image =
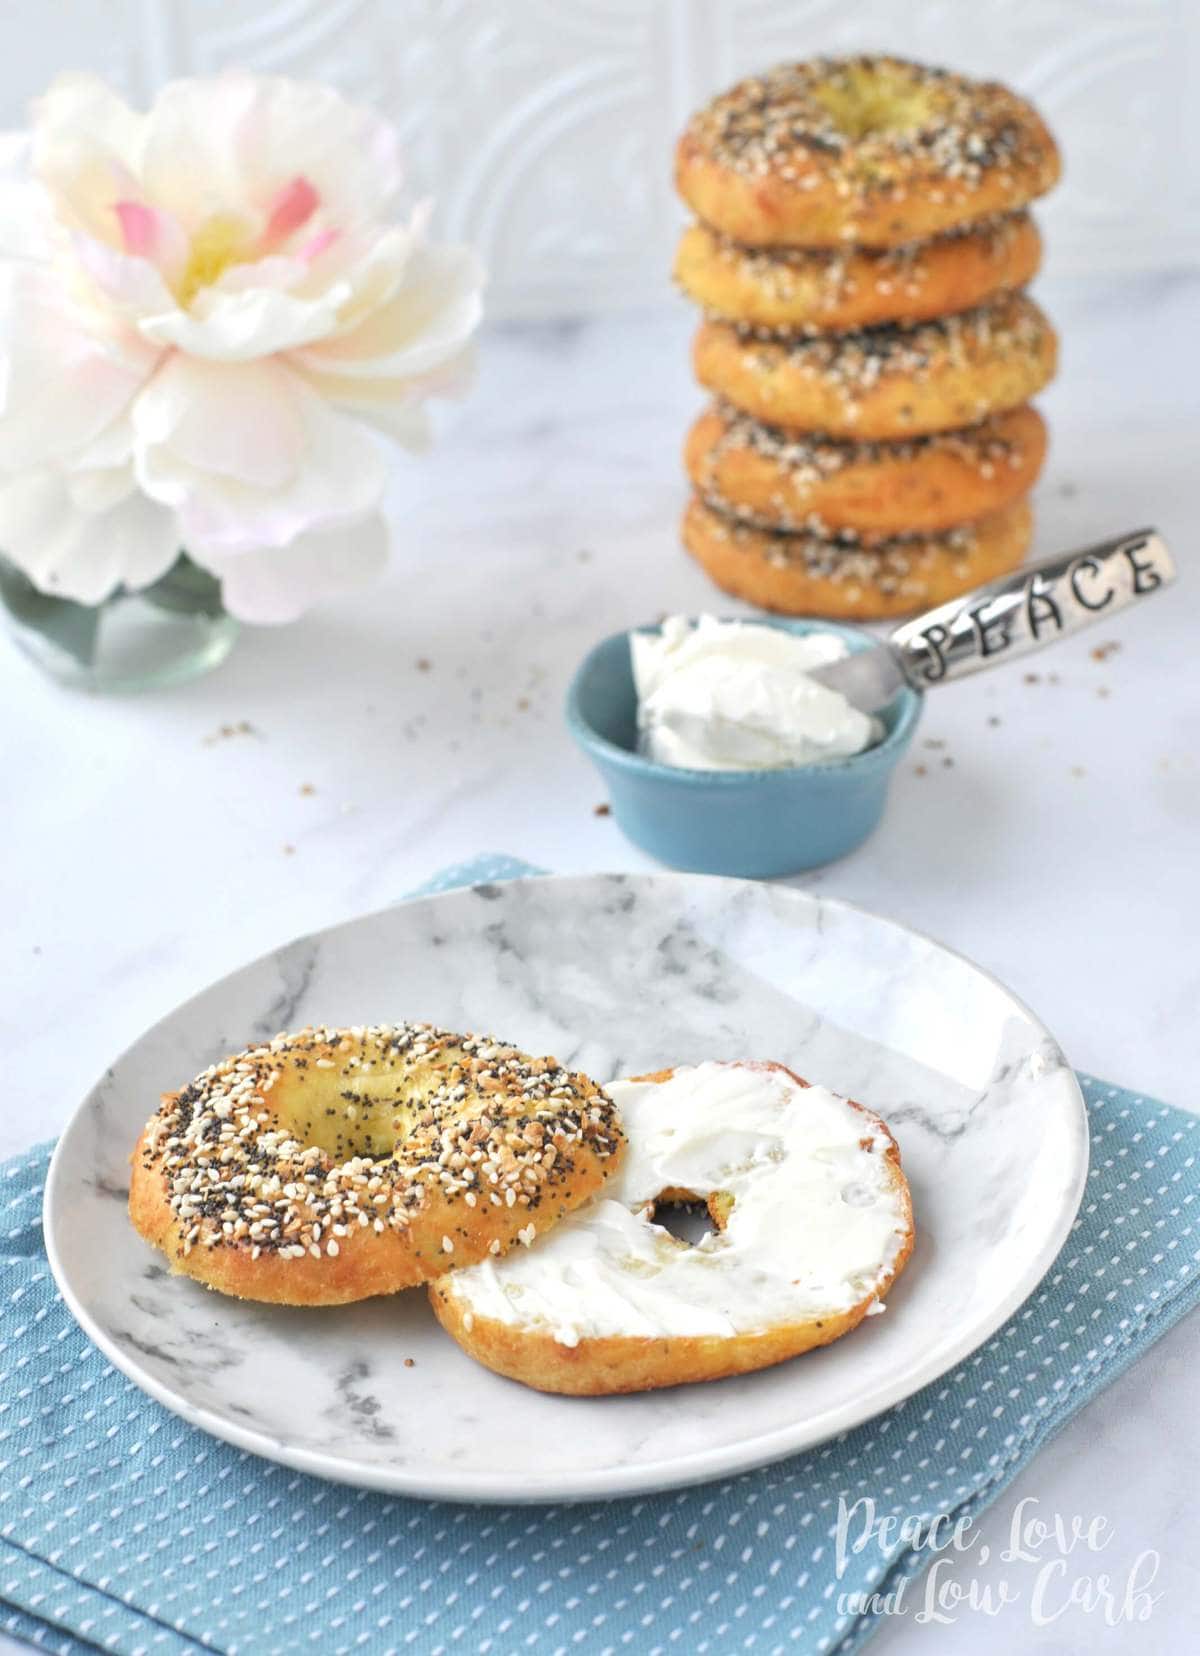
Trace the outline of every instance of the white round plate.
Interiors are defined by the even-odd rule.
[[[1076,1080],[1044,1026],[991,976],[940,945],[876,916],[790,888],[709,878],[658,874],[529,879],[419,899],[297,941],[225,978],[168,1016],[117,1060],[74,1117],[54,1155],[44,1205],[49,1260],[66,1301],[92,1340],[139,1387],[189,1421],[245,1449],[324,1477],[411,1495],[473,1501],[557,1501],[649,1492],[742,1471],[818,1443],[900,1401],[975,1349],[1033,1289],[1059,1250],[1080,1201],[1087,1160],[1086,1114]],[[437,1326],[422,1290],[339,1309],[270,1308],[220,1297],[168,1272],[127,1221],[128,1154],[159,1096],[228,1051],[306,1022],[364,1023],[402,1018],[488,1032],[606,1079],[709,1058],[772,1058],[877,1110],[895,1131],[913,1192],[918,1246],[886,1309],[836,1345],[748,1377],[627,1397],[576,1399],[540,1395],[478,1367]]]

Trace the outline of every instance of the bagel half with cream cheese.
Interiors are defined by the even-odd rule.
[[[894,1138],[881,1120],[858,1104],[808,1083],[777,1063],[707,1063],[611,1084],[609,1090],[625,1122],[630,1147],[621,1170],[599,1195],[529,1249],[442,1276],[429,1287],[434,1313],[467,1353],[496,1372],[542,1391],[586,1395],[634,1392],[758,1370],[840,1338],[877,1310],[911,1254],[914,1235],[910,1195]],[[703,1201],[715,1228],[695,1246],[674,1236],[654,1219],[664,1204]]]

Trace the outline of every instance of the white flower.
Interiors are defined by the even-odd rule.
[[[36,106],[32,132],[0,141],[0,549],[43,590],[95,604],[118,586],[144,587],[167,571],[181,548],[220,578],[227,609],[251,621],[288,620],[332,592],[371,578],[386,557],[387,535],[379,508],[387,473],[379,433],[415,450],[426,442],[425,400],[462,389],[470,369],[469,342],[481,315],[482,269],[470,248],[428,243],[422,208],[404,225],[393,219],[400,177],[394,128],[324,87],[235,73],[165,86],[147,115],[137,114],[92,76],[62,76]]]

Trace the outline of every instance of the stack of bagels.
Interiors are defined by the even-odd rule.
[[[1029,401],[1054,375],[1058,342],[1048,320],[1024,289],[1040,265],[1041,241],[1027,205],[1054,185],[1061,170],[1054,140],[1034,108],[1007,89],[894,58],[858,57],[789,64],[738,84],[696,114],[678,142],[677,188],[698,219],[683,232],[675,279],[706,314],[693,346],[696,377],[714,398],[687,435],[686,464],[695,489],[682,525],[685,545],[721,588],[763,607],[784,613],[867,619],[902,615],[944,601],[1021,563],[1033,530],[1028,497],[1045,457],[1046,425]]]

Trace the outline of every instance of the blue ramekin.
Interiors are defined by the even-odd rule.
[[[572,735],[606,780],[615,817],[628,838],[659,861],[685,871],[759,878],[781,877],[844,857],[871,834],[882,816],[892,772],[910,743],[921,713],[922,697],[916,691],[902,690],[880,717],[886,729],[883,741],[860,755],[786,769],[740,772],[692,770],[663,765],[637,753],[636,698],[627,632],[606,637],[586,657],[569,685],[565,715]],[[861,628],[827,622],[762,616],[754,620],[801,635],[817,631],[838,633],[854,651],[870,647],[877,641]]]

